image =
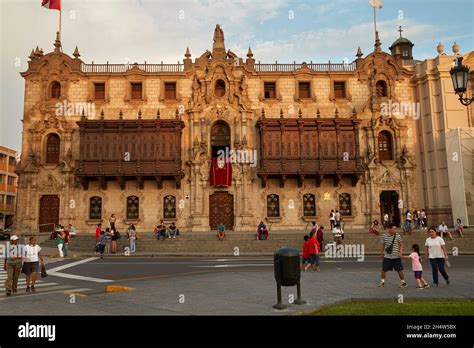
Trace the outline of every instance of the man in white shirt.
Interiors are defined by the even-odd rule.
[[[454,239],[452,235],[449,231],[448,227],[444,221],[438,226],[438,232],[443,239],[445,234],[447,234],[451,241],[452,240]]]
[[[44,262],[43,257],[41,253],[41,247],[36,244],[36,237],[29,237],[29,244],[25,248],[25,255],[26,257],[23,264],[23,273],[25,273],[26,281],[26,292],[35,291],[35,285],[37,277],[39,266],[40,259],[43,266]],[[30,286],[30,279],[31,281],[31,289]]]

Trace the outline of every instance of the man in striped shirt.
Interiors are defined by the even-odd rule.
[[[404,279],[403,268],[401,258],[403,251],[402,237],[396,233],[397,225],[391,224],[388,232],[382,235],[381,244],[381,256],[383,260],[381,276],[381,281],[378,287],[384,287],[385,285],[386,272],[392,270],[397,271],[401,281],[400,287],[404,288],[408,286],[407,285]]]

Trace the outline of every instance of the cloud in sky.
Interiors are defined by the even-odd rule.
[[[215,24],[223,24],[227,47],[243,58],[251,45],[256,59],[265,62],[291,62],[295,61],[338,62],[346,58],[352,62],[358,45],[366,55],[373,49],[374,38],[371,8],[366,0],[180,0],[63,0],[63,29],[62,40],[64,52],[71,54],[77,44],[84,61],[100,63],[123,63],[128,59],[132,62],[158,63],[162,61],[172,63],[182,60],[186,47],[190,47],[193,59],[212,47],[212,37]],[[0,0],[0,35],[2,43],[0,57],[1,90],[0,103],[0,144],[20,149],[24,83],[19,73],[26,70],[27,58],[32,48],[38,45],[46,52],[51,52],[58,21],[58,12],[41,8],[39,0]],[[415,43],[415,57],[421,59],[435,55],[437,42],[444,40],[448,51],[453,41],[461,42],[461,51],[472,50],[472,18],[467,10],[454,19],[449,11],[449,4],[445,6],[433,1],[385,1],[383,9],[378,12],[378,24],[384,51],[398,37],[397,27],[402,23],[405,29],[404,35]],[[404,12],[404,20],[397,19],[400,9]],[[472,2],[465,0],[466,6],[472,8]],[[21,66],[14,66],[19,57]],[[430,11],[425,11],[429,4]]]

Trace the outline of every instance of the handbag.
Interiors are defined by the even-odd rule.
[[[117,231],[114,232],[114,233],[116,237],[116,239],[120,239],[121,237],[120,233]]]
[[[45,265],[43,263],[41,266],[41,277],[44,278],[48,276]]]
[[[396,234],[394,234],[393,238],[391,243],[385,250],[387,254],[392,254],[394,242],[396,237]]]

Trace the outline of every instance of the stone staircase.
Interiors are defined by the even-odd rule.
[[[255,232],[240,232],[228,231],[224,241],[218,241],[215,232],[183,232],[174,239],[167,239],[158,241],[152,233],[143,232],[139,233],[139,239],[137,243],[137,255],[150,256],[165,256],[169,255],[184,256],[233,256],[237,251],[240,256],[251,255],[272,255],[277,248],[284,246],[292,246],[301,249],[305,232],[292,231],[288,232],[277,231],[270,233],[270,240],[264,241],[256,240]],[[370,234],[365,230],[345,231],[344,244],[363,244],[367,255],[380,253],[379,237]],[[94,254],[95,235],[91,233],[83,233],[73,237],[69,246],[70,253],[74,253],[83,256]],[[452,252],[453,247],[457,247],[460,254],[474,254],[474,239],[469,230],[465,230],[465,238],[457,238],[453,241],[446,240],[448,251]],[[404,248],[408,253],[412,244],[417,243],[423,249],[425,240],[428,236],[426,231],[415,231],[412,235],[404,237]],[[124,248],[129,245],[124,232],[117,244],[118,255],[123,255]],[[44,247],[55,247],[55,242],[47,238],[50,237],[45,235],[40,238],[40,244]],[[325,244],[333,242],[331,233],[325,233]]]

